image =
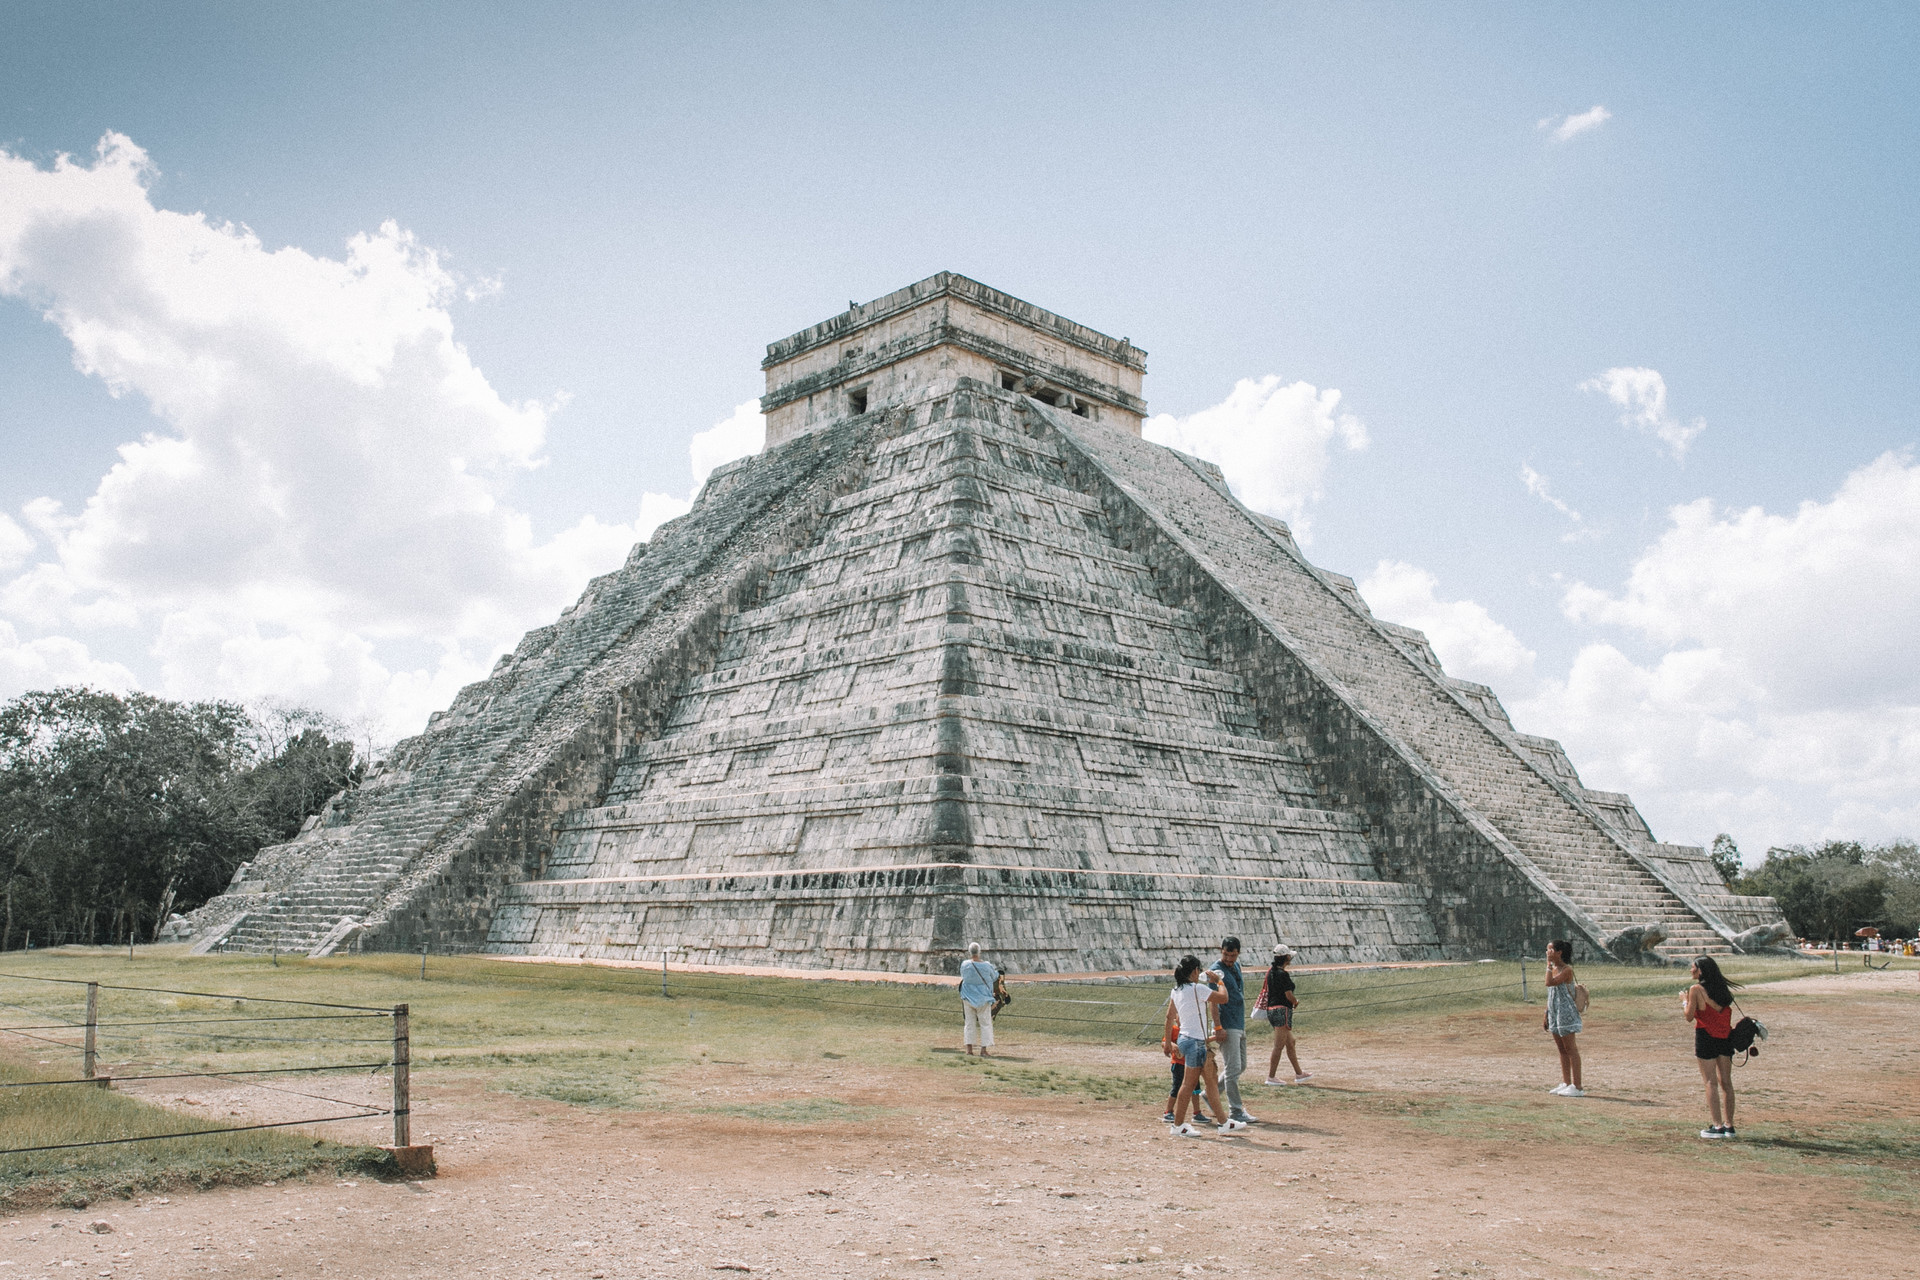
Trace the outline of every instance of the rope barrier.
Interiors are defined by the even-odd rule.
[[[823,997],[800,995],[783,995],[782,999],[791,1002],[886,1011],[903,1011],[946,1016],[950,1011],[943,1006],[849,1001],[838,1001]],[[1077,1017],[1063,1014],[1029,1014],[1004,1012],[994,1016],[997,1021],[1036,1021],[1054,1023],[1073,1023],[1114,1028],[1133,1027],[1132,1021],[1121,1022],[1111,1019]],[[1311,1012],[1322,1013],[1388,1006],[1427,999],[1424,994],[1381,1001],[1372,1001],[1314,1008]],[[691,987],[694,992],[711,991],[737,992],[738,988],[727,984],[683,978],[679,985],[683,988]],[[1438,985],[1452,982],[1450,978],[1383,984],[1365,989],[1371,990]],[[1468,994],[1510,988],[1512,983],[1503,982],[1468,988],[1451,987],[1452,994]],[[618,985],[640,989],[643,983],[622,983]],[[1064,997],[1037,997],[1041,1000],[1063,1001]],[[1356,989],[1349,987],[1339,995]]]

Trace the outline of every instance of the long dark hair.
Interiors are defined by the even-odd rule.
[[[1291,960],[1291,956],[1277,955],[1272,960],[1266,982],[1269,993],[1276,991],[1280,985],[1278,979],[1282,974]]]
[[[1194,978],[1201,966],[1201,961],[1195,956],[1190,954],[1181,958],[1177,963],[1173,972],[1173,979],[1176,986],[1188,985]]]
[[[1716,962],[1711,956],[1700,956],[1693,963],[1698,972],[1700,984],[1711,1001],[1724,1009],[1733,1003],[1732,989],[1744,985],[1727,979]]]

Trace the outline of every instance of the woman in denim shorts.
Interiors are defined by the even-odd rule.
[[[1273,1086],[1303,1083],[1313,1078],[1300,1067],[1293,1031],[1293,1016],[1298,1003],[1294,980],[1287,968],[1297,953],[1283,944],[1275,945],[1272,961],[1255,1011],[1264,1014],[1274,1031],[1267,1084]],[[1289,1059],[1293,1074],[1291,1080],[1280,1078],[1278,1069],[1283,1053]]]
[[[1226,1002],[1227,992],[1216,985],[1220,975],[1202,970],[1198,958],[1189,954],[1180,960],[1174,971],[1174,986],[1168,1005],[1163,1036],[1163,1048],[1179,1055],[1187,1082],[1198,1076],[1204,1087],[1206,1099],[1217,1115],[1223,1113],[1218,1093],[1216,1061],[1207,1048],[1215,1036],[1210,1017],[1211,1007]],[[1187,1137],[1200,1136],[1200,1130],[1185,1121],[1195,1095],[1182,1088],[1174,1103],[1174,1135]],[[1218,1133],[1232,1133],[1246,1128],[1245,1122],[1230,1118],[1218,1126]]]

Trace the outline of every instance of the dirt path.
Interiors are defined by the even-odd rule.
[[[858,1278],[962,1272],[1006,1277],[1159,1276],[1712,1276],[1740,1270],[1823,1273],[1905,1256],[1916,1244],[1916,1077],[1911,1055],[1914,975],[1882,982],[1863,974],[1761,988],[1747,1002],[1775,1031],[1766,1055],[1740,1071],[1743,1142],[1702,1143],[1698,1078],[1676,1024],[1643,1012],[1593,1010],[1585,1042],[1591,1098],[1550,1098],[1552,1055],[1532,1013],[1503,1010],[1417,1031],[1304,1039],[1312,1086],[1248,1091],[1261,1124],[1243,1138],[1171,1139],[1151,1106],[981,1092],[980,1066],[929,1051],[926,1065],[858,1075],[849,1061],[688,1068],[684,1106],[669,1113],[590,1112],[421,1077],[415,1123],[437,1144],[442,1176],[426,1184],[295,1184],[117,1202],[0,1220],[0,1277],[399,1276],[705,1277],[745,1274]],[[1003,1071],[1165,1075],[1151,1050],[1004,1046]]]

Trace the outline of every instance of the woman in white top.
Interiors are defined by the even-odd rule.
[[[1225,1003],[1229,997],[1216,973],[1203,969],[1198,958],[1188,954],[1177,963],[1163,1031],[1163,1047],[1178,1050],[1189,1078],[1198,1070],[1209,1105],[1217,1116],[1224,1114],[1219,1100],[1216,1059],[1207,1051],[1209,1043],[1220,1036],[1212,1026],[1211,1006]],[[1187,1122],[1187,1114],[1192,1102],[1192,1089],[1183,1087],[1175,1104],[1173,1134],[1185,1137],[1200,1136],[1200,1130]],[[1229,1118],[1216,1129],[1223,1134],[1246,1129],[1246,1122]]]

